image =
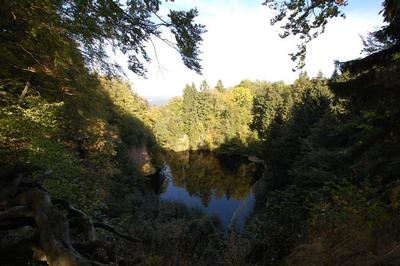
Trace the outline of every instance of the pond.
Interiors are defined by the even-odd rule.
[[[241,230],[245,226],[246,219],[251,212],[253,208],[255,198],[252,192],[252,185],[254,182],[257,168],[255,164],[242,157],[228,156],[219,156],[210,152],[193,151],[189,152],[166,152],[166,161],[162,171],[165,179],[162,191],[160,197],[164,200],[173,200],[182,202],[191,207],[196,207],[208,214],[217,216],[226,228],[235,228]]]

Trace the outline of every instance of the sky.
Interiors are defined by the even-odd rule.
[[[282,39],[278,36],[280,29],[278,25],[271,26],[269,22],[274,13],[265,6],[260,4],[264,1],[248,0],[175,0],[175,2],[162,5],[162,9],[166,11],[170,9],[185,10],[195,7],[200,11],[196,22],[206,25],[207,32],[203,36],[203,43],[201,43],[203,75],[199,75],[184,66],[178,53],[167,45],[154,38],[155,50],[152,45],[148,45],[147,50],[152,59],[151,63],[146,65],[148,70],[147,79],[138,76],[128,70],[125,71],[134,91],[150,100],[157,98],[168,98],[181,95],[185,84],[193,82],[198,85],[204,79],[213,87],[220,78],[226,87],[234,86],[244,79],[254,80],[283,81],[290,83],[299,75],[291,69],[296,65],[290,59],[288,54],[296,51],[297,40],[293,37]],[[308,50],[305,69],[310,76],[316,76],[320,70],[327,78],[332,74],[334,67],[333,60],[344,61],[361,57],[362,43],[360,35],[364,35],[382,25],[382,17],[378,14],[381,9],[382,0],[349,0],[349,4],[345,9],[346,19],[337,18],[330,21],[327,26],[325,33],[316,39],[308,46]],[[126,69],[126,60],[123,55],[117,54],[116,61]],[[166,34],[166,38],[172,38],[172,34]]]

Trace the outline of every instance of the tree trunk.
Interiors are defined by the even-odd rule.
[[[28,81],[27,81],[23,90],[19,98],[19,103],[20,105],[23,101],[27,93],[30,86],[30,82]]]

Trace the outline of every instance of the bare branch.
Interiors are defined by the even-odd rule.
[[[129,241],[134,242],[142,242],[142,240],[133,237],[127,234],[124,234],[118,231],[117,229],[110,225],[105,223],[99,222],[94,222],[94,226],[97,228],[100,228],[115,234],[120,237]]]
[[[88,241],[92,241],[96,240],[96,234],[91,217],[87,215],[82,211],[80,210],[75,208],[71,203],[64,199],[53,199],[52,202],[56,204],[59,204],[67,210],[70,216],[70,217],[74,217],[79,219],[80,223],[79,224],[83,231],[87,240]]]

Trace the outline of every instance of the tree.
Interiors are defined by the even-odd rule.
[[[210,91],[210,87],[207,81],[205,80],[204,79],[200,85],[200,91],[202,92],[206,92]]]
[[[162,40],[179,52],[185,65],[199,73],[201,69],[199,58],[199,45],[202,41],[201,34],[205,32],[204,25],[195,24],[194,20],[198,13],[195,8],[188,11],[170,11],[167,18],[162,18],[159,14],[161,1],[148,0],[140,1],[91,0],[83,1],[34,0],[30,1],[19,0],[3,2],[0,8],[0,38],[2,45],[0,52],[0,65],[3,70],[2,79],[11,77],[28,79],[33,75],[41,74],[49,76],[53,76],[67,68],[74,69],[74,64],[82,64],[78,58],[83,57],[85,64],[95,70],[110,74],[119,73],[119,67],[110,61],[106,52],[107,46],[120,51],[128,58],[129,70],[143,76],[146,71],[142,61],[151,61],[145,49],[145,44],[154,37]],[[161,35],[164,28],[171,30],[176,42],[172,42]]]
[[[225,90],[224,84],[223,84],[222,80],[218,80],[216,86],[215,84],[215,89],[220,92],[224,92]]]
[[[274,84],[265,88],[262,93],[254,98],[254,102],[252,108],[253,119],[251,125],[251,129],[257,131],[259,138],[263,141],[267,141],[271,133],[271,127],[274,123],[276,119],[280,114],[278,112],[282,110],[284,105],[284,96],[282,90]]]
[[[310,1],[304,1],[292,0],[288,1],[274,0],[265,0],[263,4],[277,11],[277,15],[271,19],[271,25],[285,21],[282,27],[283,31],[280,35],[281,39],[292,35],[300,37],[302,43],[298,45],[298,51],[290,55],[292,60],[297,62],[297,69],[303,68],[306,54],[307,46],[309,42],[320,34],[324,32],[326,26],[329,20],[336,17],[346,17],[342,9],[348,4],[348,0],[332,0]],[[400,36],[400,2],[396,0],[383,0],[383,8],[382,13],[384,17],[384,21],[388,23],[380,29],[372,33],[370,39],[364,42],[367,45],[380,49],[386,48],[399,42]],[[382,43],[386,44],[382,46],[376,45]]]
[[[181,151],[186,150],[189,148],[188,146],[185,129],[183,107],[183,102],[182,98],[177,97],[170,100],[166,106],[162,107],[155,108],[153,113],[153,117],[155,121],[155,125],[153,129],[157,137],[159,143],[163,145],[163,147],[176,151]]]
[[[199,122],[204,124],[205,127],[208,121],[209,117],[209,116],[213,111],[213,96],[212,96],[209,84],[204,80],[200,85],[200,91],[199,91],[196,103],[196,107],[199,119]]]
[[[280,35],[281,38],[285,38],[291,35],[299,35],[301,42],[298,46],[298,52],[290,54],[292,61],[298,61],[297,68],[300,69],[304,67],[307,43],[324,31],[327,23],[329,19],[340,16],[345,17],[344,13],[339,9],[347,4],[347,1],[341,0],[304,1],[290,0],[291,1],[266,0],[263,4],[279,12],[276,16],[271,19],[271,24],[273,25],[280,22],[285,21],[285,23],[282,27],[283,31]]]
[[[97,74],[118,74],[118,68],[107,56],[106,49],[110,47],[125,54],[129,61],[129,68],[140,76],[145,74],[144,62],[150,61],[144,46],[154,38],[159,38],[181,53],[184,65],[200,73],[199,46],[204,26],[193,23],[198,11],[170,11],[168,17],[162,18],[159,14],[161,1],[147,0],[118,1],[108,0],[18,0],[14,1],[6,0],[0,4],[0,122],[0,161],[6,165],[0,171],[0,228],[1,232],[0,265],[31,264],[35,259],[45,260],[50,265],[98,265],[118,260],[108,254],[114,249],[109,238],[106,243],[96,239],[95,227],[107,230],[119,236],[123,236],[108,224],[94,222],[90,217],[61,198],[66,196],[88,212],[103,209],[95,214],[102,217],[110,215],[102,210],[108,209],[120,214],[124,211],[129,212],[129,203],[121,198],[127,198],[133,187],[141,185],[142,175],[130,160],[128,150],[136,144],[157,148],[152,136],[134,113],[141,112],[145,118],[147,104],[130,94],[130,87],[101,81]],[[164,29],[170,30],[175,38],[175,42],[164,39],[162,33]],[[91,255],[102,249],[104,256]],[[102,201],[102,209],[97,203],[92,205],[92,201]],[[127,240],[138,242],[132,237],[126,236]],[[96,194],[96,199],[85,200]],[[13,241],[4,241],[10,237]]]
[[[197,109],[198,93],[194,84],[190,85],[187,84],[184,89],[183,94],[183,102],[182,106],[183,110],[184,132],[188,135],[191,148],[192,147],[196,147],[198,143],[200,138],[199,119]]]
[[[379,30],[375,31],[374,34],[378,42],[384,43],[386,42],[392,45],[398,44],[400,40],[400,5],[399,1],[393,0],[385,0],[383,3],[383,9],[381,12],[384,17],[384,21],[389,24],[384,26]]]

